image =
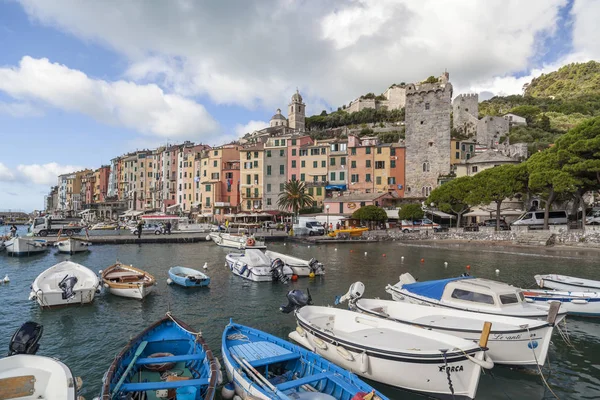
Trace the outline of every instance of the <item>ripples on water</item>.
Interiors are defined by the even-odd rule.
[[[289,285],[250,282],[234,276],[224,265],[224,258],[228,251],[208,243],[184,244],[93,246],[89,254],[57,255],[54,249],[42,255],[18,258],[0,257],[0,275],[9,274],[10,284],[0,286],[0,301],[3,306],[0,327],[0,347],[7,349],[10,336],[25,321],[32,320],[45,325],[39,354],[61,358],[84,382],[83,394],[88,400],[98,394],[102,377],[114,357],[130,339],[169,310],[195,328],[201,329],[210,347],[219,355],[223,328],[230,319],[268,332],[283,338],[296,326],[293,316],[280,313],[277,308],[286,301],[285,295],[291,288],[310,289],[316,305],[332,305],[335,296],[346,292],[350,284],[358,280],[366,283],[366,297],[390,298],[384,291],[384,285],[396,283],[401,272],[410,272],[421,280],[435,279],[460,275],[469,264],[471,275],[495,279],[523,287],[534,286],[533,274],[553,272],[574,275],[597,280],[596,262],[511,253],[475,247],[450,250],[388,243],[307,246],[298,244],[271,244],[268,248],[304,258],[316,257],[325,264],[327,276],[313,280],[303,279]],[[27,301],[30,285],[37,275],[45,269],[67,258],[98,271],[119,260],[147,270],[157,278],[158,284],[153,293],[142,302],[104,294],[98,296],[92,305],[41,311],[36,303]],[[545,368],[545,373],[551,386],[561,399],[599,399],[600,394],[600,325],[596,320],[570,319],[568,326],[574,348],[568,347],[556,333],[550,351],[550,368]],[[497,366],[492,373],[481,376],[478,399],[553,399],[535,374]],[[200,269],[205,262],[209,264],[210,288],[186,289],[166,284],[168,268],[177,264]],[[418,395],[374,384],[392,399],[423,398]],[[500,275],[496,277],[495,269],[500,269]]]

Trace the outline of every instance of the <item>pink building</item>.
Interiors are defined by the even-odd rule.
[[[287,180],[300,180],[300,173],[301,175],[300,166],[301,165],[300,158],[300,151],[302,146],[311,145],[314,143],[310,136],[291,136],[287,141],[288,145],[287,162],[288,163],[287,167]]]

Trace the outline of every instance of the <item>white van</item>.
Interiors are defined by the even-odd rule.
[[[521,217],[512,223],[512,225],[519,226],[543,226],[544,222],[544,211],[525,212]],[[550,211],[548,221],[549,225],[553,225],[568,224],[568,217],[566,211],[562,210],[557,211]]]
[[[310,217],[299,217],[298,223],[293,225],[294,234],[300,236],[304,235],[315,236],[320,236],[325,234],[325,230],[323,226],[316,218]]]
[[[595,207],[587,214],[586,219],[586,224],[591,225],[599,225],[600,223],[600,208]]]

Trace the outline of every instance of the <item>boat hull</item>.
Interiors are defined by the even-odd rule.
[[[221,247],[232,248],[241,250],[248,249],[267,249],[263,242],[254,241],[255,245],[249,245],[248,242],[249,237],[241,236],[237,236],[229,234],[217,233],[213,232],[209,234],[210,239],[216,244]]]
[[[554,274],[549,274],[547,275],[535,275],[536,282],[540,288],[551,289],[561,291],[593,292],[600,291],[600,281],[596,281]]]
[[[553,302],[561,302],[560,310],[568,312],[566,314],[587,317],[600,317],[600,293],[596,292],[571,292],[527,290],[524,294],[527,300],[541,305],[547,305]]]
[[[246,263],[231,254],[226,256],[226,263],[228,267],[234,275],[256,282],[268,282],[273,281],[273,276],[270,270],[270,267],[249,267]]]
[[[129,265],[118,263],[101,272],[104,287],[112,294],[122,297],[137,299],[141,300],[153,291],[156,281],[153,276],[146,272]]]
[[[53,358],[34,355],[20,354],[0,359],[0,380],[4,380],[17,379],[26,376],[33,376],[35,380],[31,387],[32,392],[27,391],[23,396],[18,397],[22,399],[70,400],[77,400],[77,390],[74,377],[68,366],[61,362]],[[7,387],[0,387],[0,398],[17,398],[12,396],[12,388]],[[5,394],[11,397],[4,397],[3,393],[3,389],[10,390]],[[23,386],[27,386],[26,382]]]
[[[153,291],[153,286],[146,286],[142,284],[138,285],[130,285],[127,287],[112,285],[108,284],[107,290],[112,294],[118,296],[127,298],[131,298],[141,300],[143,299]]]
[[[66,238],[68,239],[61,240],[55,243],[55,245],[60,253],[65,253],[72,254],[80,252],[85,252],[90,250],[89,247],[92,243],[72,238]]]
[[[290,267],[293,273],[294,274],[300,277],[310,276],[311,272],[317,275],[325,275],[324,269],[322,264],[317,261],[315,266],[311,267],[309,261],[288,255],[267,250],[264,254],[272,260],[277,258],[281,259],[285,264],[286,266]]]
[[[206,275],[196,270],[190,268],[178,267],[170,268],[168,273],[170,278],[172,282],[180,286],[187,287],[204,287],[210,285],[210,278]],[[193,277],[197,279],[189,278]]]
[[[37,254],[42,253],[48,250],[47,241],[42,239],[33,239],[17,237],[9,240],[5,242],[6,251],[8,255],[17,256],[24,256]]]

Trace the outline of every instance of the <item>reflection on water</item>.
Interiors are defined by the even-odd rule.
[[[597,277],[595,262],[587,258],[574,261],[572,256],[558,257],[549,254],[531,255],[519,254],[521,250],[461,246],[453,249],[441,249],[430,246],[408,246],[396,242],[343,245],[272,244],[269,248],[303,258],[315,257],[326,265],[326,277],[313,279],[301,279],[288,285],[250,282],[232,275],[223,263],[227,250],[205,242],[193,244],[92,246],[90,254],[59,255],[53,251],[24,259],[0,256],[0,275],[9,274],[11,284],[0,286],[0,302],[4,305],[0,327],[0,346],[7,346],[11,335],[25,320],[32,320],[45,325],[39,354],[58,357],[70,366],[74,373],[84,379],[84,397],[91,398],[97,394],[104,373],[114,357],[130,339],[169,310],[196,329],[201,329],[208,343],[216,354],[220,354],[221,334],[229,319],[261,329],[284,338],[295,326],[294,316],[281,314],[277,308],[286,302],[285,294],[292,288],[310,289],[316,305],[332,305],[336,295],[345,293],[352,282],[359,280],[367,284],[366,296],[389,298],[384,290],[385,284],[396,283],[400,274],[409,272],[421,280],[434,279],[459,275],[470,265],[470,274],[495,279],[523,287],[534,286],[533,274],[542,273],[564,273],[593,279]],[[52,310],[40,310],[36,303],[27,301],[30,284],[41,271],[65,259],[70,259],[98,272],[118,260],[147,270],[156,277],[158,284],[154,292],[142,302],[104,294],[98,296],[93,304]],[[548,381],[560,399],[600,399],[600,324],[595,320],[569,318],[568,328],[573,348],[564,343],[558,334],[554,335],[550,353],[550,365],[543,369]],[[479,399],[549,399],[553,397],[534,373],[498,367],[481,377],[478,395]],[[177,264],[200,269],[206,261],[209,267],[206,272],[211,278],[210,288],[186,289],[166,284],[168,268]],[[422,398],[415,394],[375,384],[392,399]]]

